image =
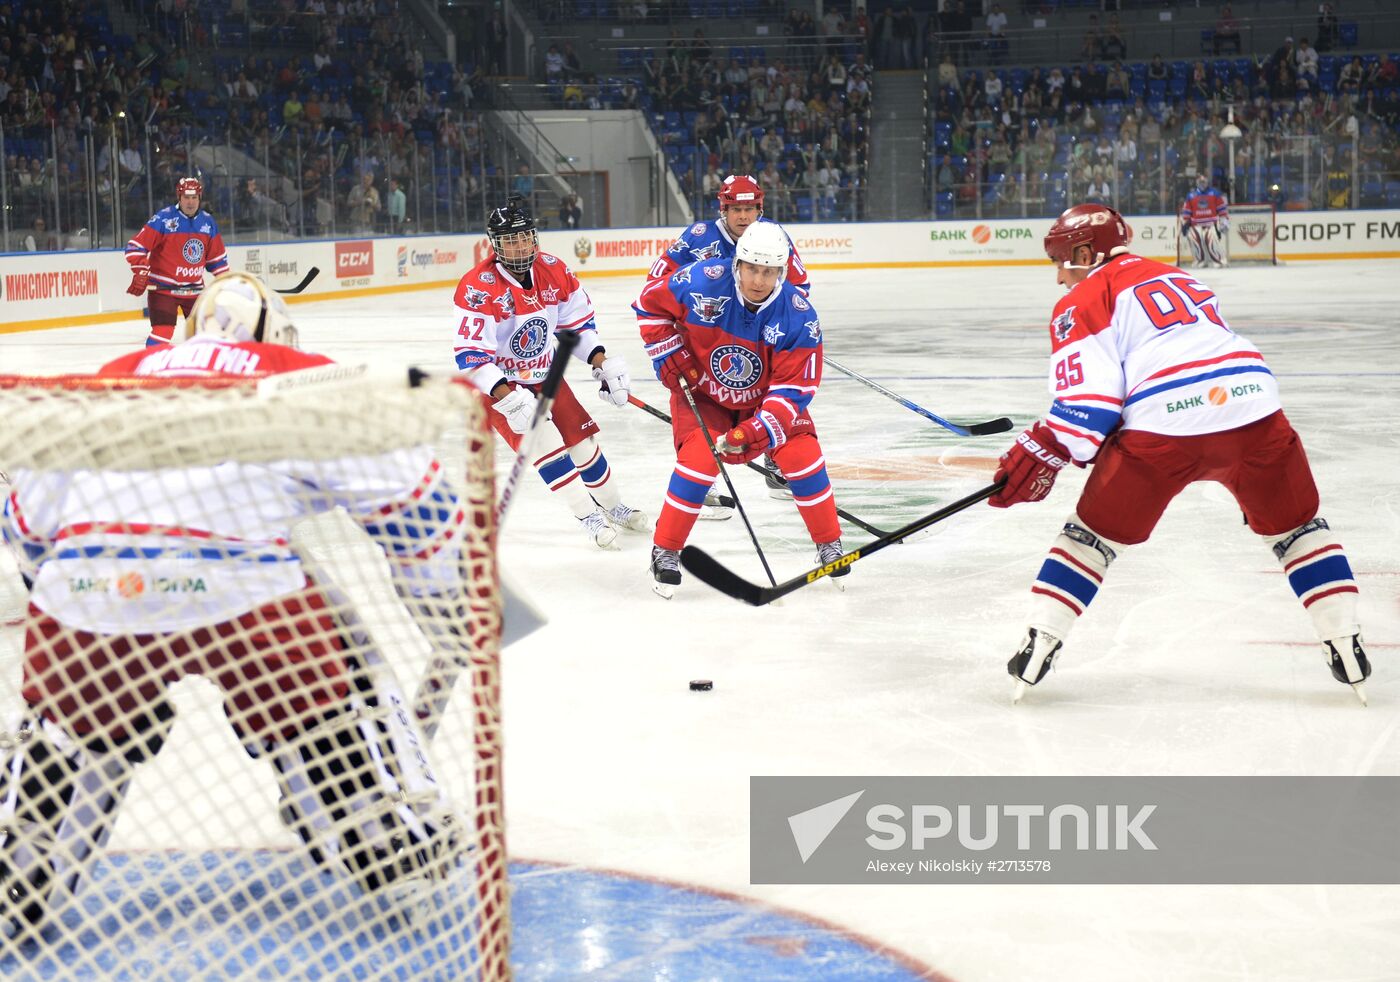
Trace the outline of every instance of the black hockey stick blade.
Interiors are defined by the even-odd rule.
[[[969,435],[975,436],[990,435],[1009,431],[1014,429],[1015,423],[1007,416],[969,425],[965,427]]]
[[[319,274],[319,268],[313,265],[307,272],[300,282],[291,288],[274,290],[279,294],[290,295],[299,294],[305,290],[309,285]]]
[[[887,546],[898,542],[992,496],[1004,486],[1004,480],[989,485],[970,495],[943,507],[832,561],[775,586],[764,587],[745,580],[697,547],[686,545],[681,554],[681,563],[687,571],[718,591],[753,606],[763,606],[847,567]]]

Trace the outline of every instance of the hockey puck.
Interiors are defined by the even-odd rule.
[[[689,684],[690,691],[711,691],[714,683],[710,680],[692,680]]]

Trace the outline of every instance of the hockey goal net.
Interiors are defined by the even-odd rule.
[[[1230,264],[1277,263],[1275,232],[1276,212],[1274,205],[1266,202],[1230,204],[1229,209],[1229,226],[1222,242],[1223,254]],[[1178,226],[1176,265],[1186,267],[1195,261],[1191,248]]]
[[[510,931],[503,823],[499,673],[500,597],[495,560],[493,445],[480,395],[460,384],[421,377],[372,380],[351,370],[315,369],[256,382],[0,377],[0,467],[9,477],[3,520],[8,588],[25,599],[0,634],[0,976],[32,978],[507,979]]]

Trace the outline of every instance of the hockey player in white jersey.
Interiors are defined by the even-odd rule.
[[[427,445],[344,459],[96,472],[15,469],[2,529],[20,556],[31,593],[25,628],[23,711],[7,721],[0,785],[0,918],[13,930],[31,929],[56,913],[110,835],[136,767],[158,753],[174,722],[165,687],[186,675],[201,675],[221,688],[225,714],[249,756],[272,763],[281,793],[280,816],[325,870],[372,892],[414,877],[436,877],[453,859],[457,837],[453,814],[421,748],[423,742],[395,680],[349,603],[293,542],[293,526],[308,516],[343,507],[385,550],[396,591],[427,634],[433,605],[455,602],[463,512]],[[104,368],[103,389],[140,386],[143,377],[232,379],[326,365],[328,360],[289,348],[296,332],[280,299],[247,273],[233,273],[211,284],[190,313],[196,336],[178,345],[143,349]]]
[[[516,451],[534,415],[537,386],[544,380],[557,350],[554,334],[568,332],[580,336],[573,354],[590,367],[602,400],[615,407],[627,406],[631,383],[624,359],[608,354],[597,333],[593,304],[575,275],[559,258],[539,250],[535,222],[522,197],[510,195],[507,205],[490,213],[487,230],[492,252],[461,278],[454,295],[455,334],[454,355],[457,369],[494,400],[491,410],[492,428]],[[623,503],[597,436],[599,425],[582,406],[566,381],[561,380],[547,425],[559,438],[533,464],[549,489],[564,499],[596,546],[611,548],[618,530],[645,531],[651,527],[648,515]]]
[[[1007,485],[988,501],[997,508],[1041,499],[1049,493],[1058,472],[1069,463],[1094,466],[1077,506],[1048,552],[1032,589],[1030,627],[1008,666],[1020,696],[1048,673],[1070,631],[1099,590],[1111,564],[1127,547],[1146,541],[1172,498],[1194,481],[1217,481],[1235,496],[1250,527],[1272,551],[1312,622],[1333,677],[1352,686],[1364,704],[1363,682],[1371,670],[1361,639],[1355,579],[1340,541],[1318,512],[1319,496],[1302,443],[1280,407],[1277,383],[1258,348],[1229,329],[1214,292],[1181,269],[1128,254],[1126,223],[1111,207],[1086,203],[1063,212],[1045,237],[1045,248],[1067,293],[1058,303],[1049,322],[1051,407],[1045,418],[1027,429],[1001,458],[998,475]]]

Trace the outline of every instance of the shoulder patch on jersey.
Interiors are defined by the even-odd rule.
[[[507,289],[499,296],[494,299],[494,303],[501,308],[503,316],[514,316],[516,312],[512,290]]]
[[[1051,324],[1056,340],[1062,342],[1066,340],[1075,327],[1074,315],[1075,306],[1071,305],[1062,313],[1054,318]]]
[[[771,346],[775,346],[780,342],[783,337],[783,332],[779,323],[771,323],[764,328],[763,334],[765,342]]]
[[[167,231],[173,232],[177,230],[179,226],[179,220],[176,218],[170,218],[163,221]]]
[[[551,255],[542,253],[538,256],[546,265],[555,265],[558,263],[558,259]]]
[[[805,321],[804,325],[807,329],[809,334],[814,342],[821,342],[821,332],[819,318],[814,318],[813,320]]]
[[[739,345],[729,344],[716,347],[711,353],[709,360],[710,375],[726,388],[737,390],[750,388],[761,375],[763,366],[758,356],[752,351]]]
[[[810,310],[810,305],[800,294],[794,293],[792,297],[792,304],[795,309],[803,312]]]
[[[713,323],[720,317],[731,298],[727,297],[711,297],[692,292],[690,295],[692,299],[692,310],[703,323]]]
[[[484,271],[478,275],[480,280],[484,284],[490,285],[496,283],[496,277],[494,273],[489,271]]]
[[[554,304],[558,302],[558,289],[553,287],[542,287],[539,291],[539,296],[544,303],[550,304]]]
[[[195,238],[191,238],[186,240],[181,249],[182,255],[186,262],[192,265],[198,265],[204,258],[205,252],[203,240]]]
[[[467,307],[474,309],[480,309],[486,304],[489,299],[489,294],[482,290],[477,289],[473,287],[468,287],[464,296],[464,301]]]
[[[677,283],[691,283],[691,275],[689,267],[685,267],[673,275],[673,281]]]
[[[199,232],[204,234],[208,234],[212,232],[212,226],[206,222],[199,227]]]
[[[696,235],[700,235],[705,233],[707,229],[706,223],[698,222],[693,225],[690,230],[691,234]]]
[[[705,276],[713,280],[719,280],[724,274],[724,268],[717,266],[708,266],[702,267]]]
[[[682,237],[678,237],[669,248],[668,252],[674,255],[680,255],[687,251],[688,245],[687,241]]]

